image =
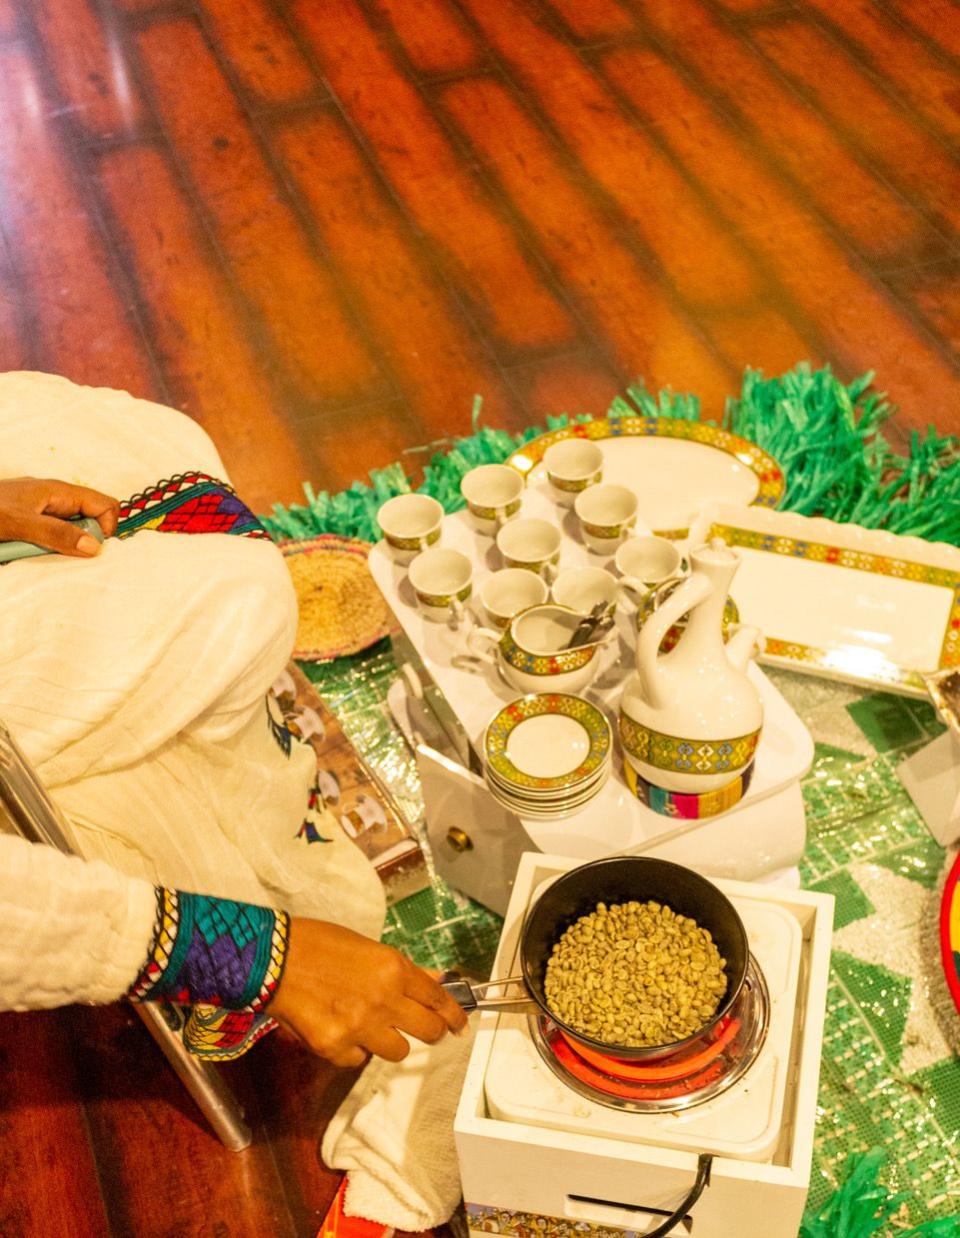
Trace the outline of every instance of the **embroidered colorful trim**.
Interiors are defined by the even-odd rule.
[[[123,538],[145,529],[181,533],[222,533],[270,540],[267,531],[226,482],[199,471],[191,471],[165,480],[121,504],[117,536]]]
[[[624,771],[627,784],[633,794],[644,804],[658,814],[680,819],[704,819],[726,811],[735,806],[745,795],[752,779],[754,767],[752,762],[743,772],[723,787],[714,791],[697,794],[674,792],[654,785],[638,774],[629,763],[624,762]]]
[[[199,1005],[191,1009],[183,1029],[183,1043],[191,1054],[214,1061],[233,1060],[246,1052],[265,1035],[277,1027],[277,1022],[268,1015],[250,1010],[226,1011],[221,1008],[207,1005]]]
[[[161,888],[157,889],[157,922],[146,962],[128,995],[133,1001],[168,1000],[181,1005],[200,1003],[257,1013],[265,1007],[275,992],[283,970],[289,935],[289,917],[287,913],[245,903]]]
[[[657,732],[638,723],[626,714],[621,712],[619,719],[619,735],[624,750],[637,760],[659,769],[699,775],[710,775],[739,769],[753,760],[760,734],[759,729],[739,737],[714,741],[676,737]]]
[[[562,694],[537,694],[521,698],[504,707],[487,726],[483,742],[485,760],[493,771],[514,786],[544,789],[558,789],[580,783],[599,771],[609,757],[612,738],[609,723],[600,710],[583,698]],[[588,738],[588,750],[582,762],[570,772],[550,777],[536,777],[518,769],[508,755],[508,745],[512,732],[525,721],[546,715],[569,717],[582,726]]]
[[[546,676],[578,670],[587,665],[596,652],[596,646],[559,651],[553,654],[538,654],[527,652],[517,644],[508,628],[500,639],[499,648],[504,661],[515,669],[528,674]]]

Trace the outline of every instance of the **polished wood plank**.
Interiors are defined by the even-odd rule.
[[[954,148],[960,139],[960,113],[956,105],[956,96],[960,83],[956,69],[929,52],[917,41],[904,37],[903,29],[872,0],[860,0],[840,5],[824,0],[805,0],[806,7],[816,13],[819,24],[841,42],[882,88],[890,92],[898,108],[908,113],[935,138]],[[949,25],[960,25],[960,14],[955,13]]]
[[[487,419],[494,424],[518,424],[525,420],[491,357],[473,337],[458,304],[437,285],[408,227],[373,176],[342,122],[330,112],[296,121],[279,132],[277,145],[286,167],[332,253],[339,255],[344,277],[361,294],[363,314],[372,323],[385,354],[393,358],[393,371],[398,385],[431,438],[455,430],[467,432],[473,393],[484,392]]]
[[[297,0],[290,9],[352,120],[369,144],[393,190],[425,235],[433,262],[442,271],[491,340],[502,360],[516,360],[526,352],[569,347],[578,335],[570,316],[519,245],[506,222],[495,210],[474,175],[460,161],[417,90],[400,71],[363,17],[354,0],[342,0],[335,6]]]
[[[951,0],[884,0],[883,9],[897,20],[902,29],[909,32],[915,38],[923,38],[926,46],[952,58],[955,67],[960,60],[960,12]],[[956,87],[946,95],[956,106],[960,104],[960,95]]]
[[[244,89],[259,102],[282,104],[325,92],[311,71],[290,32],[270,6],[269,0],[204,0],[202,12],[205,16],[207,28]]]
[[[622,393],[624,385],[621,377],[592,350],[585,350],[563,357],[527,363],[508,369],[507,376],[529,413],[537,422],[545,422],[547,417],[559,414],[603,416],[615,395]]]
[[[874,270],[895,267],[940,257],[950,242],[947,234],[887,184],[860,164],[846,143],[821,121],[701,0],[688,0],[681,9],[670,0],[643,0],[647,28],[703,94],[709,91],[750,137],[764,163],[784,179],[787,189],[799,204],[807,201],[824,216],[844,242],[853,244]]]
[[[94,11],[95,0],[32,0],[30,12],[50,63],[65,106],[84,131],[99,138],[110,138],[135,132],[143,124],[144,114],[142,100],[124,50],[121,23],[111,10],[101,7]],[[70,38],[58,37],[63,29],[70,29]]]
[[[282,418],[278,397],[265,378],[259,360],[246,341],[243,323],[230,289],[213,264],[211,253],[165,161],[153,149],[133,147],[106,153],[99,166],[102,186],[114,216],[114,227],[134,265],[153,344],[160,357],[177,406],[195,416],[214,438],[233,481],[256,509],[266,508],[273,500],[288,501],[301,498],[300,483],[310,472],[296,429]]]
[[[324,1216],[338,1189],[342,1174],[325,1167],[320,1155],[321,1136],[329,1121],[357,1078],[357,1072],[338,1070],[321,1061],[289,1038],[274,1034],[258,1045],[256,1060],[250,1059],[249,1077],[277,1169],[283,1184],[288,1209],[298,1238],[315,1238]]]
[[[487,58],[486,52],[471,35],[449,0],[373,0],[372,11],[381,15],[398,32],[413,65],[419,73],[427,75],[443,75],[460,74],[483,66]]]
[[[723,307],[738,306],[763,294],[762,277],[708,212],[686,181],[639,127],[631,124],[574,51],[538,23],[522,0],[501,0],[492,5],[483,0],[463,0],[473,17],[510,69],[536,99],[622,222],[646,241],[677,291],[696,306]]]
[[[81,1098],[84,1086],[76,1058],[71,1010],[0,1014],[0,1234],[14,1238],[98,1238],[109,1232],[108,1216],[100,1190],[99,1169],[91,1147]]]
[[[814,26],[792,20],[758,28],[752,34],[753,43],[764,52],[786,80],[814,105],[820,118],[846,138],[865,163],[911,199],[927,203],[951,230],[960,230],[960,167],[930,136],[911,123],[903,108],[885,94],[833,39]]]
[[[247,1063],[223,1068],[234,1090],[245,1102],[255,1141],[245,1152],[228,1152],[214,1136],[135,1014],[125,1005],[96,1010],[73,1009],[74,1052],[86,1095],[85,1114],[109,1218],[110,1232],[138,1238],[178,1234],[229,1235],[234,1238],[299,1238],[287,1204],[284,1188],[247,1081]]]
[[[579,309],[598,334],[612,345],[616,367],[626,377],[632,372],[644,374],[652,384],[700,390],[708,408],[716,415],[735,378],[733,370],[713,356],[701,336],[684,321],[673,299],[660,288],[650,269],[645,269],[600,211],[593,208],[589,197],[565,174],[548,143],[500,85],[488,79],[456,83],[443,91],[445,104],[475,150],[491,164],[511,200],[525,214],[536,240],[564,283],[576,295]]]
[[[580,40],[593,41],[631,33],[637,29],[635,19],[615,0],[550,0],[549,8],[562,18],[567,28]]]
[[[633,49],[611,54],[605,62],[607,70],[639,111],[652,113],[653,99],[658,101],[656,123],[677,154],[717,194],[717,209],[734,212],[742,232],[770,265],[785,288],[815,322],[828,345],[824,359],[837,359],[843,372],[870,369],[871,359],[883,350],[885,357],[883,384],[902,409],[908,423],[919,426],[949,407],[957,384],[957,368],[920,334],[906,307],[901,307],[881,284],[859,269],[804,211],[796,207],[736,135],[657,53]]]
[[[105,245],[87,195],[78,187],[77,175],[40,73],[20,44],[0,47],[0,166],[0,219],[15,268],[28,289],[25,306],[28,318],[30,365],[53,370],[79,382],[126,387],[138,396],[155,396],[159,393],[145,345],[124,304],[124,291],[117,287],[117,271]]]
[[[291,405],[307,414],[325,407],[342,407],[385,394],[391,389],[322,254],[310,246],[290,206],[277,189],[254,134],[194,22],[188,21],[153,24],[140,36],[139,45],[148,70],[155,106],[215,230],[217,243],[242,294],[247,299],[264,343],[261,363],[276,382],[287,385]]]

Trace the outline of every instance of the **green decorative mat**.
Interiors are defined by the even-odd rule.
[[[939,437],[931,426],[924,437],[914,432],[906,455],[894,451],[881,429],[894,410],[885,397],[871,388],[873,374],[866,374],[846,385],[826,367],[815,372],[803,362],[782,376],[766,379],[759,371],[746,370],[739,396],[728,398],[723,426],[765,448],[782,466],[787,484],[781,506],[788,510],[960,544],[960,444],[954,436]],[[405,468],[399,463],[371,474],[369,485],[359,482],[339,494],[316,493],[305,484],[306,504],[278,507],[263,522],[276,538],[306,539],[326,532],[377,541],[376,511],[387,498],[412,489]],[[431,446],[444,448],[429,458],[419,490],[438,499],[449,513],[463,507],[458,484],[470,467],[504,460],[518,446],[544,431],[536,426],[514,436],[504,431],[479,427],[481,400],[475,397],[472,436]],[[700,418],[697,396],[662,391],[655,397],[639,382],[613,401],[605,416]],[[547,429],[560,428],[571,419],[567,415],[547,419]],[[590,420],[573,411],[573,420]]]
[[[801,869],[804,887],[831,892],[837,899],[834,953],[829,992],[816,1140],[806,1238],[864,1238],[873,1234],[906,1234],[911,1227],[940,1218],[939,1234],[960,1233],[949,1220],[960,1214],[960,1066],[951,1046],[960,1038],[960,1026],[942,980],[936,943],[938,888],[946,861],[895,775],[897,761],[942,730],[931,708],[922,702],[860,690],[783,672],[770,672],[818,741],[814,767],[804,784],[809,840]],[[398,671],[386,641],[364,655],[305,670],[414,821],[422,810],[415,764],[385,709],[386,693]],[[391,908],[384,938],[425,966],[489,973],[500,932],[499,918],[451,890],[434,874],[429,889]],[[860,1162],[840,1205],[835,1201],[827,1221],[816,1217],[847,1173],[849,1156],[884,1148],[887,1163],[881,1173],[879,1153]],[[892,1218],[877,1229],[869,1219],[891,1200]],[[886,1189],[876,1186],[877,1171]]]

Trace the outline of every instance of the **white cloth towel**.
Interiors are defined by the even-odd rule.
[[[365,1070],[330,1122],[322,1144],[322,1158],[329,1167],[349,1172],[344,1211],[395,1229],[415,1232],[432,1228],[448,1221],[460,1200],[461,1188],[453,1131],[454,1118],[473,1040],[471,1026],[459,1037],[449,1035],[432,1047],[415,1042],[406,1060],[395,1065],[376,1058]]]

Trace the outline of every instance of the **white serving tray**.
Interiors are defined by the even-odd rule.
[[[719,535],[740,552],[742,562],[731,588],[743,622],[759,627],[767,641],[763,662],[801,672],[925,698],[924,675],[960,663],[960,548],[793,513],[711,502],[703,507],[691,533],[691,543]]]
[[[394,563],[382,542],[372,549],[369,560],[372,574],[426,668],[477,750],[487,722],[502,705],[520,695],[490,666],[470,669],[463,627],[457,631],[421,618],[403,566]],[[575,815],[544,823],[520,818],[539,847],[562,854],[590,854],[602,838],[606,852],[637,849],[702,825],[699,821],[680,821],[656,813],[640,803],[628,790],[616,760],[614,773],[597,797]],[[764,726],[750,788],[734,812],[776,793],[798,781],[811,767],[814,743],[803,723],[762,671],[755,666],[749,671],[764,704]],[[464,511],[444,519],[442,545],[464,552],[476,565],[471,622],[480,622],[477,595],[483,579],[500,565],[492,539],[476,534]],[[560,521],[564,534],[560,567],[606,563],[588,552],[577,536],[575,515],[557,507],[544,486],[533,485],[524,492],[522,514]],[[621,663],[582,694],[606,711],[613,727],[624,681],[633,668],[633,642],[628,643],[631,619],[621,618]]]

